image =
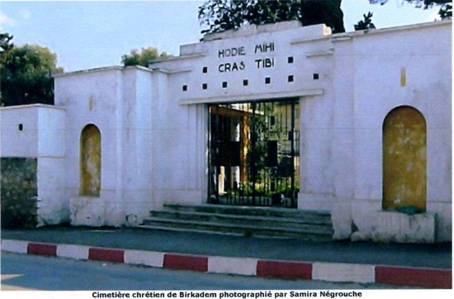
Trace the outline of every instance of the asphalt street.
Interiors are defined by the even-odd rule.
[[[241,237],[198,233],[158,231],[153,230],[75,227],[45,227],[45,228],[25,230],[8,230],[2,229],[2,239],[9,239],[62,244],[75,244],[104,247],[130,249],[193,254],[198,255],[248,257],[267,259],[313,261],[389,265],[440,268],[450,269],[452,260],[451,243],[433,244],[406,244],[363,242],[314,242],[296,239],[265,239],[250,237]]]
[[[294,281],[227,275],[209,274],[132,266],[90,261],[80,261],[67,259],[15,254],[2,252],[1,262],[1,284],[2,290],[63,290],[69,291],[74,290],[183,290],[257,290],[290,289],[294,290],[303,289],[340,289],[389,288],[389,286],[351,283],[333,283],[314,281],[306,281],[300,280]]]

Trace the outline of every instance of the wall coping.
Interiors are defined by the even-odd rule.
[[[66,109],[63,107],[61,107],[53,105],[47,104],[37,103],[35,104],[18,105],[8,106],[4,106],[0,107],[0,111],[14,110],[17,109],[30,109],[34,108],[53,109],[65,111]]]
[[[68,72],[52,74],[53,77],[56,78],[66,77],[70,76],[81,75],[98,72],[120,71],[137,70],[148,72],[152,72],[154,71],[146,67],[137,65],[132,66],[128,66],[114,65],[115,66],[110,66],[93,68],[87,69],[79,70]]]

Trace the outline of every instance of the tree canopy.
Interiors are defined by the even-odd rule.
[[[343,13],[341,9],[341,0],[235,0],[206,0],[199,8],[198,16],[200,23],[204,28],[201,32],[202,34],[219,32],[232,29],[236,29],[245,24],[253,24],[258,25],[291,20],[298,20],[304,25],[310,25],[323,23],[331,27],[334,33],[346,31],[343,24]],[[440,6],[439,14],[441,18],[447,18],[452,17],[452,0],[401,0],[412,4],[418,8],[428,9],[435,5]],[[386,4],[389,0],[368,0],[372,4]]]
[[[364,14],[363,17],[364,19],[360,21],[355,25],[354,26],[355,31],[361,30],[365,30],[374,29],[376,28],[372,21],[373,13],[369,12],[367,13],[369,14]]]
[[[1,105],[7,106],[14,105],[19,105],[35,103],[40,103],[53,104],[53,79],[52,74],[64,71],[56,66],[57,60],[57,56],[47,48],[36,45],[26,45],[19,47],[14,46],[11,42],[12,36],[8,34],[2,34],[0,37],[1,42],[0,67],[0,75]]]
[[[124,66],[139,65],[143,66],[148,67],[150,61],[157,59],[170,57],[170,55],[165,52],[163,52],[159,53],[157,49],[152,47],[147,47],[149,48],[142,48],[140,51],[136,49],[130,51],[130,53],[122,56],[122,62]]]
[[[202,34],[219,32],[231,29],[235,29],[246,23],[258,25],[291,20],[298,20],[304,25],[310,25],[324,23],[332,28],[334,32],[344,32],[345,30],[343,23],[343,13],[341,9],[341,0],[277,0],[273,1],[265,0],[209,0],[200,6],[198,15],[200,23],[207,28],[202,30]]]
[[[11,41],[13,38],[13,36],[7,33],[0,33],[0,55],[2,56],[12,49],[14,46],[14,45]]]

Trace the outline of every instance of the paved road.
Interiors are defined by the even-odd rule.
[[[106,247],[147,250],[218,256],[227,256],[250,257],[268,259],[314,261],[352,263],[377,264],[422,267],[451,268],[452,257],[451,252],[451,243],[435,244],[386,244],[367,242],[314,242],[295,239],[266,239],[226,236],[210,234],[187,233],[162,231],[152,231],[137,229],[88,228],[80,227],[49,227],[40,229],[22,230],[2,230],[2,238],[41,242],[75,244]]]
[[[50,258],[38,256],[22,255],[2,252],[1,277],[2,290],[145,290],[175,290],[180,289],[193,290],[202,289],[209,290],[224,289],[228,290],[251,289],[351,289],[374,288],[388,288],[380,285],[344,283],[332,283],[312,281],[291,281],[224,275],[198,273],[183,271],[175,271],[98,262],[90,262],[56,258]]]

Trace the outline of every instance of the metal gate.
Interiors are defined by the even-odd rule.
[[[299,105],[297,100],[282,100],[269,102],[256,102],[225,104],[215,104],[209,106],[209,191],[208,202],[213,203],[246,205],[296,207],[299,188],[299,129]]]

